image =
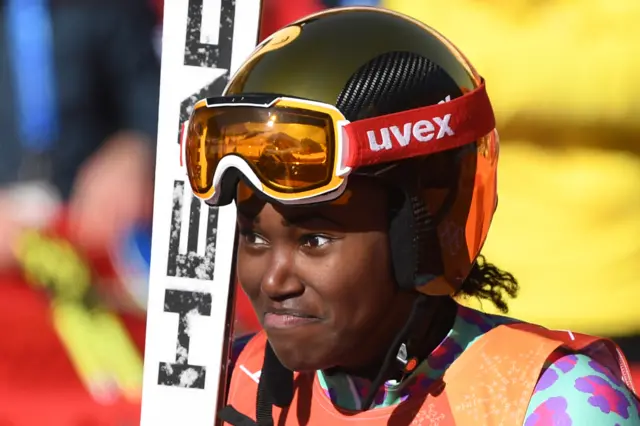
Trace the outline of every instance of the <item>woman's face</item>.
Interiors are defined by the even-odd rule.
[[[334,203],[308,207],[274,206],[252,196],[238,201],[238,218],[240,233],[238,252],[238,276],[242,287],[250,299],[275,352],[286,367],[297,372],[339,367],[356,369],[365,368],[385,353],[392,338],[405,321],[411,305],[410,296],[397,291],[390,264],[386,191],[365,179],[352,179],[345,195]]]

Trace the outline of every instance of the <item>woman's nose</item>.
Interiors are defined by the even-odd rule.
[[[294,272],[295,256],[294,250],[286,250],[282,249],[273,251],[272,260],[266,272],[263,276],[261,284],[261,291],[272,300],[282,300],[298,296],[304,291],[304,287]]]

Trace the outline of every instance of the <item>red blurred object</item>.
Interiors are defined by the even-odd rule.
[[[109,405],[102,405],[95,401],[85,389],[56,334],[50,314],[49,301],[46,295],[28,286],[18,272],[4,274],[0,279],[0,341],[2,345],[0,358],[0,426],[27,426],[36,425],[59,426],[79,425],[94,426],[119,424],[124,425],[139,425],[139,405],[119,400]],[[144,318],[122,315],[122,319],[140,353],[144,350],[145,323]]]
[[[29,426],[34,425],[63,426],[76,425],[97,426],[118,424],[123,425],[139,425],[140,411],[139,403],[118,399],[107,404],[98,403],[85,388],[60,341],[52,320],[49,296],[26,283],[21,271],[10,271],[0,275],[0,341],[2,345],[0,358],[0,426]],[[145,319],[143,315],[123,314],[119,315],[132,341],[141,355],[144,351]],[[63,211],[47,233],[66,239],[66,225]]]
[[[75,371],[55,330],[50,313],[50,302],[47,296],[26,283],[20,271],[12,271],[0,275],[0,340],[2,347],[0,354],[0,426],[29,426],[33,425],[64,426],[74,425],[91,426],[113,425],[132,426],[140,424],[140,404],[121,399],[105,405],[95,401],[86,389]],[[85,254],[98,276],[108,284],[105,289],[115,295],[123,293],[117,273],[105,250]],[[236,306],[237,334],[247,334],[256,331],[260,326],[243,290],[237,289],[238,302]],[[145,329],[145,317],[142,311],[118,314],[141,355],[144,351]],[[65,215],[62,211],[58,218],[49,230],[50,235],[69,240]]]
[[[263,7],[261,20],[260,41],[261,41],[282,27],[308,15],[324,10],[325,8],[320,0],[263,0]]]

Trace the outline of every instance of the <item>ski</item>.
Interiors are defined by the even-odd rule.
[[[165,0],[162,42],[162,59],[153,226],[143,383],[141,426],[187,425],[192,426],[209,426],[218,423],[215,416],[226,398],[227,356],[232,333],[234,297],[233,259],[236,228],[235,206],[220,208],[208,207],[192,195],[184,168],[180,164],[179,127],[188,117],[195,102],[202,98],[221,94],[230,76],[253,50],[257,43],[261,5],[261,0]]]

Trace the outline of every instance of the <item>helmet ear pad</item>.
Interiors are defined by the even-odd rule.
[[[440,276],[444,271],[437,234],[437,225],[434,221],[434,217],[430,215],[422,197],[412,191],[405,189],[398,189],[390,193],[389,240],[393,272],[397,283],[401,289],[412,290]]]

